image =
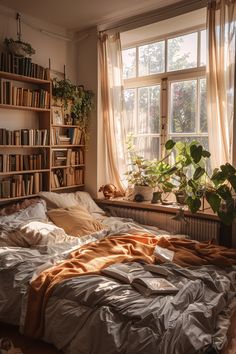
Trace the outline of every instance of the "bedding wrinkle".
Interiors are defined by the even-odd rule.
[[[174,253],[174,263],[185,267],[198,265],[213,264],[221,267],[225,267],[236,263],[236,250],[229,250],[224,247],[207,243],[199,243],[195,241],[175,238],[168,238],[163,237],[159,238],[148,233],[137,232],[136,234],[127,233],[118,235],[110,236],[98,242],[94,242],[81,247],[70,254],[70,258],[53,267],[42,272],[36,279],[32,281],[29,289],[27,310],[24,328],[24,333],[28,336],[38,338],[43,334],[44,326],[44,314],[46,305],[49,298],[56,286],[64,280],[83,275],[97,274],[102,269],[110,265],[117,263],[136,261],[143,261],[147,263],[153,263],[156,261],[163,264],[163,261],[156,259],[153,254],[156,244],[161,247],[171,249]]]

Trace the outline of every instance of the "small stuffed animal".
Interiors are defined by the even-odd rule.
[[[111,184],[104,184],[106,185],[102,185],[99,189],[99,192],[103,192],[105,199],[110,199],[115,197],[119,197],[123,196],[123,193],[118,190],[117,189],[115,185]]]

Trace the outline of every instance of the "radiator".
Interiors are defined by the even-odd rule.
[[[151,225],[167,231],[173,234],[183,234],[187,235],[191,238],[200,241],[204,241],[213,240],[217,243],[219,242],[219,238],[220,226],[219,222],[216,220],[201,219],[196,217],[186,216],[186,222],[182,220],[180,221],[173,219],[174,214],[165,213],[146,210],[123,207],[115,206],[106,206],[106,210],[108,210],[112,216],[116,216],[120,217],[131,218],[137,222],[144,225]]]

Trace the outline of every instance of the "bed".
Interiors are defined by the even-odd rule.
[[[1,211],[0,222],[0,321],[19,326],[22,333],[35,338],[41,338],[45,341],[53,344],[67,354],[133,354],[154,354],[220,353],[227,345],[227,335],[231,319],[236,307],[236,252],[216,245],[203,244],[176,236],[172,237],[163,231],[153,228],[142,227],[129,219],[107,217],[86,192],[57,195],[46,191],[38,200],[8,213],[6,208]],[[139,276],[146,277],[145,264],[158,262],[169,274],[167,279],[180,290],[176,294],[144,296],[131,285],[104,274],[100,271],[111,265],[115,265],[128,262],[131,268],[140,265]],[[174,253],[174,261],[153,254],[157,246],[161,249],[168,249]],[[81,220],[73,219],[75,213],[80,215],[85,214],[81,225]],[[149,272],[148,276],[154,278],[158,275]],[[84,228],[83,235],[79,232]],[[72,219],[67,220],[68,214]]]

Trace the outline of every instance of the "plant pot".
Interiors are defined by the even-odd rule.
[[[133,197],[135,197],[137,195],[141,195],[143,196],[143,200],[146,201],[151,201],[153,194],[153,188],[149,186],[140,186],[136,185],[134,186]]]
[[[181,205],[186,205],[186,200],[187,196],[185,192],[176,192],[175,195],[177,203],[179,203]]]

